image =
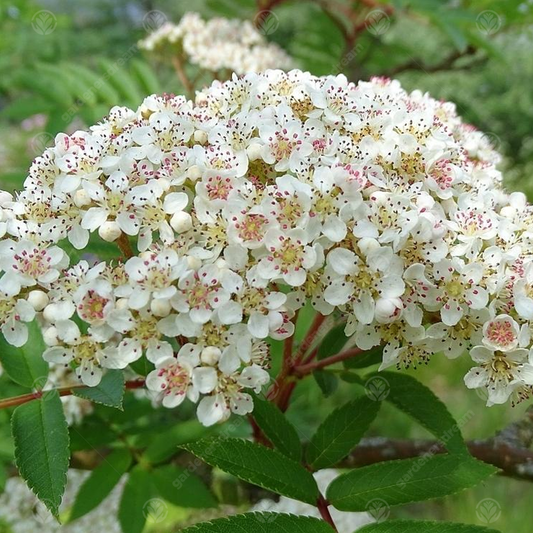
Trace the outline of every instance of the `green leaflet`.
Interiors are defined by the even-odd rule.
[[[310,441],[307,451],[307,461],[316,471],[334,465],[348,455],[356,446],[378,414],[380,407],[380,402],[375,402],[366,397],[362,397],[352,401],[335,411],[324,421]]]
[[[110,493],[130,467],[132,460],[130,453],[124,449],[118,449],[113,452],[103,459],[102,463],[93,470],[90,475],[83,483],[78,492],[69,519],[70,523],[71,522],[83,516],[98,506]]]
[[[393,506],[446,496],[474,486],[497,472],[496,468],[463,455],[439,455],[410,459],[385,462],[353,470],[341,476],[332,482],[327,491],[327,498],[333,506],[342,511],[365,511],[370,502],[376,499],[380,499]]]
[[[123,410],[123,400],[125,389],[124,373],[120,370],[108,370],[101,380],[100,384],[94,387],[80,388],[73,391],[74,395],[103,405]]]
[[[255,397],[254,398],[254,406],[253,417],[261,429],[272,443],[280,452],[296,461],[300,461],[302,456],[302,446],[298,435],[293,425],[289,423],[284,414],[271,402]]]
[[[495,530],[484,527],[466,524],[458,524],[447,522],[413,521],[408,520],[393,520],[395,521],[376,523],[365,526],[357,531],[357,533],[499,533]]]
[[[182,446],[183,448],[200,458],[209,464],[231,474],[244,481],[254,484],[281,495],[315,505],[319,495],[318,487],[311,473],[298,463],[286,457],[279,452],[241,439],[233,438],[210,438]]]
[[[247,514],[221,519],[187,528],[181,533],[333,533],[333,530],[326,522],[312,518],[273,513],[250,513]]]
[[[33,323],[28,324],[29,336],[27,343],[23,346],[19,348],[12,346],[4,340],[3,335],[0,334],[0,360],[5,371],[10,378],[15,382],[25,387],[34,389],[42,389],[46,382],[49,370],[49,364],[41,357],[46,348],[43,341],[41,331],[36,321],[31,322]]]
[[[12,419],[12,429],[15,445],[15,454],[16,464],[21,476],[32,490],[53,514],[57,517],[59,508],[66,485],[70,454],[68,429],[61,401],[57,391],[50,391],[42,399],[33,401],[20,406],[14,411]]]

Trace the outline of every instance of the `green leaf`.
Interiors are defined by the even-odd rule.
[[[195,526],[184,529],[182,533],[297,533],[333,533],[333,529],[325,522],[314,518],[272,513],[249,513],[247,514],[216,520],[206,523],[202,523]]]
[[[178,423],[167,430],[154,436],[143,454],[143,460],[149,463],[154,464],[160,463],[168,459],[176,453],[177,448],[181,445],[198,440],[203,437],[205,437],[208,430],[197,421],[187,421]]]
[[[100,100],[109,106],[116,105],[120,98],[119,94],[110,83],[106,80],[104,76],[97,74],[83,65],[68,63],[68,69],[79,77],[80,80],[84,83],[86,88],[91,90]]]
[[[4,493],[6,483],[8,478],[6,466],[2,464],[0,464],[0,494]]]
[[[158,468],[152,471],[154,485],[160,496],[169,502],[179,507],[201,509],[216,508],[218,504],[215,498],[199,477],[192,473],[187,469],[171,465],[166,465]]]
[[[148,95],[153,94],[159,94],[162,92],[160,83],[154,71],[149,64],[138,59],[133,59],[131,63],[132,70],[138,79],[143,89]]]
[[[345,333],[345,324],[342,324],[329,331],[320,344],[317,355],[317,359],[321,360],[341,352],[345,345],[347,344],[348,340]]]
[[[453,453],[468,453],[468,449],[463,439],[459,425],[452,416],[444,404],[431,390],[409,375],[392,372],[380,372],[373,375],[384,378],[390,387],[386,400],[393,404],[399,409],[409,415],[439,439],[448,450]]]
[[[348,369],[360,369],[379,364],[383,361],[383,346],[378,346],[355,356],[344,361],[344,367]]]
[[[118,511],[118,518],[123,533],[142,533],[145,525],[153,493],[152,488],[152,483],[149,472],[136,465],[131,471],[124,487]]]
[[[456,493],[464,489],[472,487],[497,472],[497,468],[461,455],[441,455],[432,457],[422,457],[404,460],[390,461],[356,469],[341,476],[332,482],[327,491],[327,498],[334,507],[342,511],[365,511],[372,500],[379,499],[384,500],[389,506],[393,506],[436,498]]]
[[[254,406],[253,417],[266,436],[279,451],[288,457],[296,461],[300,461],[302,456],[302,446],[298,435],[293,425],[289,423],[284,414],[271,402],[255,397],[254,400]]]
[[[333,412],[324,422],[312,438],[307,449],[307,462],[317,471],[334,465],[344,458],[354,449],[366,432],[380,410],[380,402],[376,402],[364,397],[352,401]]]
[[[140,89],[138,84],[129,73],[126,69],[119,65],[118,61],[114,62],[105,58],[100,58],[98,63],[108,81],[119,93],[121,98],[120,103],[127,104],[135,108],[141,104],[144,97],[143,91]]]
[[[462,524],[446,522],[416,521],[406,520],[394,520],[389,522],[374,523],[357,530],[357,533],[499,533],[495,530],[483,527],[467,524]]]
[[[124,373],[120,370],[108,370],[101,380],[100,384],[94,387],[80,388],[73,391],[74,395],[109,407],[113,407],[122,410],[123,408],[123,400],[125,389]]]
[[[59,508],[66,485],[69,462],[69,438],[67,425],[58,391],[50,391],[42,399],[33,401],[20,406],[14,411],[12,418],[12,430],[15,447],[15,458],[17,467],[21,476],[27,483],[30,488],[57,518]]]
[[[126,449],[117,449],[110,454],[92,471],[90,475],[83,483],[78,492],[68,521],[71,522],[85,515],[98,506],[110,493],[130,467],[132,460],[131,454]]]
[[[182,447],[210,465],[229,473],[244,481],[254,484],[281,495],[315,505],[319,495],[318,487],[311,473],[298,463],[286,457],[279,452],[247,441],[235,438],[209,438]]]
[[[0,337],[0,360],[4,370],[11,379],[18,384],[25,387],[30,388],[42,389],[46,383],[49,369],[49,364],[41,357],[46,348],[42,336],[40,329],[36,321],[31,322],[33,323],[28,324],[29,336],[27,343],[23,346],[19,348],[13,346],[6,342],[1,334]]]

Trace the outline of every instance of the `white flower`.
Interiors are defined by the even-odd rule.
[[[488,391],[488,405],[505,403],[508,399],[513,390],[512,386],[516,383],[528,385],[533,385],[533,364],[528,350],[519,348],[508,352],[497,351],[484,346],[476,346],[469,352],[472,358],[479,366],[472,368],[465,377],[465,383],[468,388],[475,388],[486,387]]]
[[[177,407],[187,398],[196,403],[198,399],[199,392],[193,384],[192,378],[194,370],[199,362],[182,355],[180,358],[168,357],[160,360],[156,365],[156,369],[149,374],[146,379],[146,385],[149,390],[154,392],[165,407],[170,408]]]
[[[502,314],[485,323],[483,327],[483,337],[482,341],[484,345],[493,350],[499,350],[505,352],[513,351],[517,348],[519,344],[520,328],[517,322],[508,315]]]
[[[32,321],[35,316],[35,310],[25,299],[7,296],[4,294],[0,294],[0,324],[1,330],[7,342],[16,347],[20,347],[27,343],[28,337],[28,330],[25,324]]]
[[[47,362],[67,365],[73,362],[76,366],[76,373],[83,383],[89,387],[93,387],[99,384],[102,378],[103,374],[102,368],[117,369],[122,369],[126,367],[129,362],[121,357],[116,347],[109,344],[109,338],[104,337],[100,338],[96,338],[92,335],[80,335],[78,330],[76,337],[69,339],[68,344],[50,347],[44,352],[43,357]]]
[[[7,272],[0,280],[0,291],[13,295],[19,293],[21,288],[36,285],[47,286],[58,279],[61,270],[68,266],[68,257],[62,249],[56,246],[49,247],[35,244],[27,240],[22,240],[16,243],[10,240],[5,240],[0,245],[0,267]]]
[[[524,274],[522,278],[518,279],[514,285],[514,302],[516,310],[520,317],[527,320],[533,320],[533,261],[531,261],[525,268]]]
[[[308,238],[305,231],[298,229],[290,230],[284,233],[276,229],[269,231],[265,237],[265,245],[268,251],[266,256],[259,262],[258,269],[259,275],[265,279],[270,280],[281,280],[294,287],[300,286],[305,282],[307,271],[314,267],[318,259],[318,255],[315,247],[308,246]]]
[[[120,296],[129,296],[129,304],[132,309],[141,309],[149,303],[151,298],[158,299],[170,299],[178,292],[174,282],[187,271],[186,261],[178,257],[177,253],[172,250],[166,250],[159,253],[147,253],[142,257],[134,257],[128,260],[125,266],[125,271],[129,278],[129,285],[123,287],[120,292]]]
[[[480,284],[483,277],[483,265],[474,263],[467,265],[462,264],[457,261],[443,260],[434,266],[433,275],[438,288],[430,294],[433,305],[440,309],[441,320],[447,325],[452,326],[459,322],[468,308],[478,310],[486,306],[488,302],[488,293]]]

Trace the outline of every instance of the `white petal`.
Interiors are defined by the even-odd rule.
[[[218,378],[216,369],[211,367],[202,367],[200,368],[196,368],[193,372],[192,378],[194,386],[198,389],[200,393],[204,394],[208,394],[212,392],[216,387],[218,382]]]

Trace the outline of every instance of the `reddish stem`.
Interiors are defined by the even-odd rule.
[[[303,358],[313,343],[317,336],[319,332],[322,325],[327,317],[321,314],[317,314],[306,336],[303,340],[299,347],[294,359],[294,364],[297,365],[301,362]]]
[[[0,400],[0,409],[15,407],[43,397],[44,395],[52,390],[56,390],[61,397],[72,395],[75,390],[89,388],[80,384],[42,391],[38,391],[15,397]],[[128,381],[125,385],[126,389],[136,389],[141,388],[145,385],[145,380],[137,380],[133,381]]]
[[[353,348],[335,355],[321,360],[298,366],[293,368],[293,374],[299,377],[303,377],[315,371],[351,358],[362,353],[362,350],[358,348]]]
[[[332,527],[334,531],[338,531],[329,510],[329,503],[321,494],[317,502],[317,507],[324,521],[325,521]]]

